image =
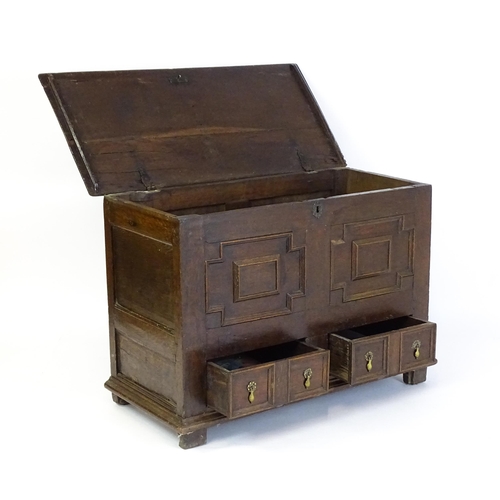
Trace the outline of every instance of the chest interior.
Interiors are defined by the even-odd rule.
[[[350,195],[359,193],[406,187],[417,184],[413,182],[346,168],[340,168],[319,172],[314,172],[269,178],[260,178],[196,186],[185,186],[168,188],[153,192],[134,192],[123,194],[116,197],[176,215],[203,214],[285,203],[300,202],[318,199]]]

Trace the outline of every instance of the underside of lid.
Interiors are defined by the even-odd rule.
[[[39,77],[57,116],[89,193],[95,195],[160,189],[167,187],[216,182],[321,170],[346,166],[345,162],[317,104],[299,70],[295,64],[191,69],[43,74]]]

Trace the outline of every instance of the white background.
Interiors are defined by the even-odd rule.
[[[498,498],[499,432],[498,408],[500,357],[498,314],[500,276],[498,178],[500,15],[495,1],[270,1],[254,1],[75,2],[10,2],[0,10],[0,179],[1,183],[0,262],[0,498],[9,499],[167,498],[175,494],[187,498],[271,498],[315,499],[326,498]],[[208,445],[188,451],[178,449],[176,435],[133,408],[116,406],[102,384],[109,375],[105,275],[101,199],[88,196],[36,74],[42,72],[211,66],[297,62],[310,85],[350,166],[433,184],[433,227],[430,318],[438,323],[438,365],[429,369],[427,383],[411,387],[394,378],[222,425],[209,430]]]

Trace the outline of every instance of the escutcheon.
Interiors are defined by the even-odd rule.
[[[365,355],[366,365],[366,369],[369,373],[371,371],[373,367],[372,363],[373,359],[374,356],[372,351],[368,351]]]
[[[307,390],[310,387],[311,383],[311,379],[313,372],[311,368],[307,368],[303,373],[304,379],[304,386]]]
[[[416,360],[417,359],[421,356],[420,355],[421,341],[419,340],[415,340],[412,345],[413,350],[414,350],[413,354]]]
[[[254,394],[257,387],[257,385],[255,381],[252,381],[248,383],[247,387],[248,393],[249,391],[248,401],[251,403],[253,403],[255,399],[255,395]]]

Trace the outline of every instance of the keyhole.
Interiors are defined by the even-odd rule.
[[[317,203],[315,203],[313,207],[313,211],[312,212],[314,217],[319,218],[322,214],[323,209],[321,205],[322,204]]]

